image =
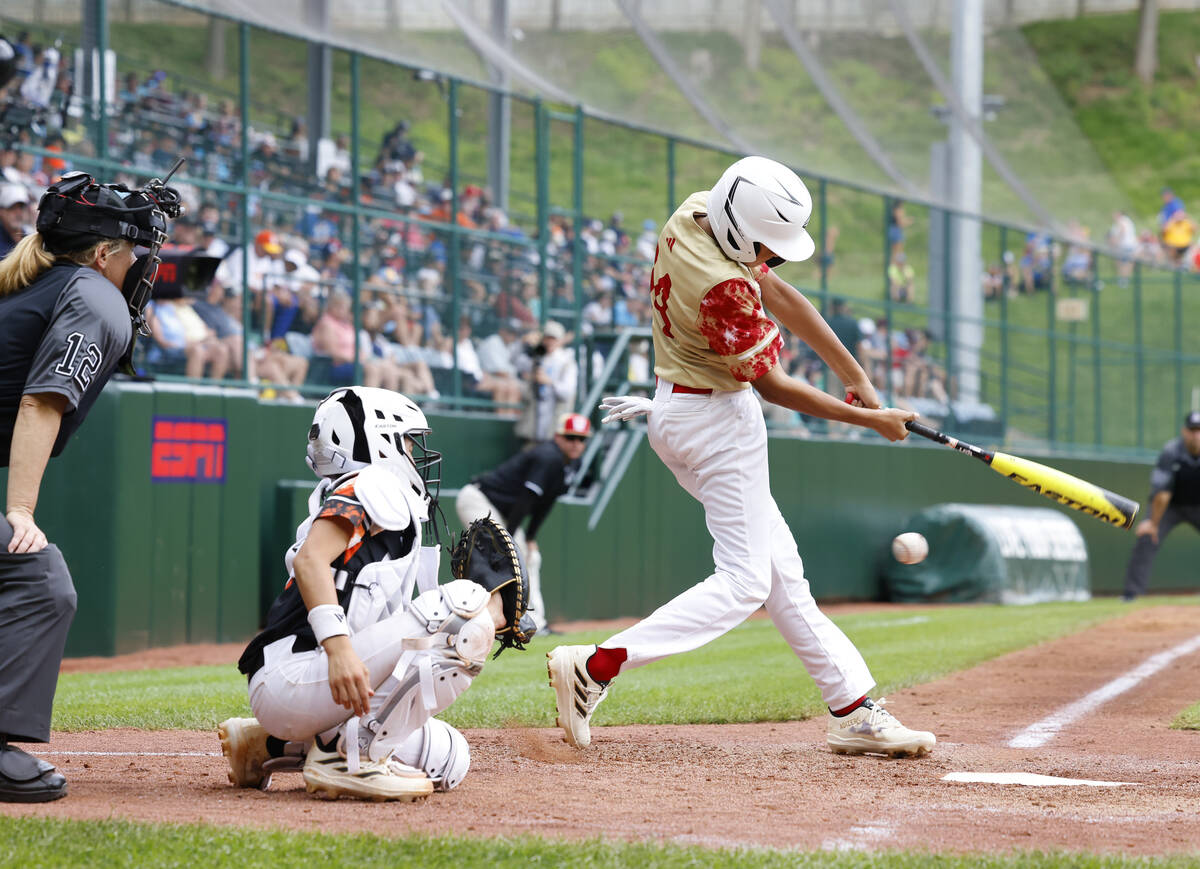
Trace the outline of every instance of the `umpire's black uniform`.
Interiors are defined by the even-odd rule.
[[[1170,492],[1170,500],[1158,524],[1157,541],[1146,535],[1138,535],[1127,569],[1123,597],[1129,601],[1146,592],[1154,559],[1161,543],[1176,525],[1185,521],[1200,531],[1200,452],[1193,452],[1196,448],[1196,440],[1200,435],[1200,412],[1192,411],[1184,421],[1184,434],[1165,445],[1151,474],[1151,502],[1159,492]],[[1187,448],[1190,439],[1191,449]]]
[[[95,270],[60,261],[26,288],[0,298],[0,466],[9,466],[11,441],[22,395],[56,393],[66,399],[66,407],[51,455],[58,455],[82,421],[131,343],[132,327],[128,307],[120,290]],[[63,650],[76,605],[74,585],[59,549],[51,544],[39,552],[19,554],[7,551],[13,528],[0,514],[0,801],[40,801],[64,795],[66,781],[52,766],[8,745],[7,741],[46,742],[49,737],[52,706]]]

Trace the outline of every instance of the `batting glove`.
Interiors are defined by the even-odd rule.
[[[600,422],[605,423],[616,421],[627,421],[636,417],[649,414],[652,408],[652,400],[646,397],[638,396],[611,396],[603,398],[600,404],[600,409],[609,412]]]

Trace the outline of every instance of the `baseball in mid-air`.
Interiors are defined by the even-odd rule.
[[[892,542],[892,553],[897,561],[904,564],[916,564],[924,560],[928,554],[929,550],[928,542],[921,533],[911,532],[905,532],[895,537]]]

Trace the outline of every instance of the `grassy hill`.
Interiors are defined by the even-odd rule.
[[[1153,86],[1145,88],[1132,72],[1138,20],[1136,14],[1097,15],[1074,20],[1041,22],[1025,26],[1024,35],[1037,52],[1040,64],[1070,106],[1076,121],[1141,215],[1151,215],[1160,207],[1159,190],[1165,184],[1173,187],[1187,202],[1200,200],[1200,151],[1195,147],[1200,134],[1200,14],[1189,12],[1162,12],[1159,24],[1159,65]]]

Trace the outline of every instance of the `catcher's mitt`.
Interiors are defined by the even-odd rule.
[[[497,639],[501,642],[496,657],[506,648],[513,647],[523,649],[536,630],[530,618],[525,618],[530,592],[528,574],[510,534],[500,523],[488,516],[474,521],[460,536],[450,553],[451,572],[455,578],[471,580],[489,591],[500,590],[507,626],[497,631]]]

